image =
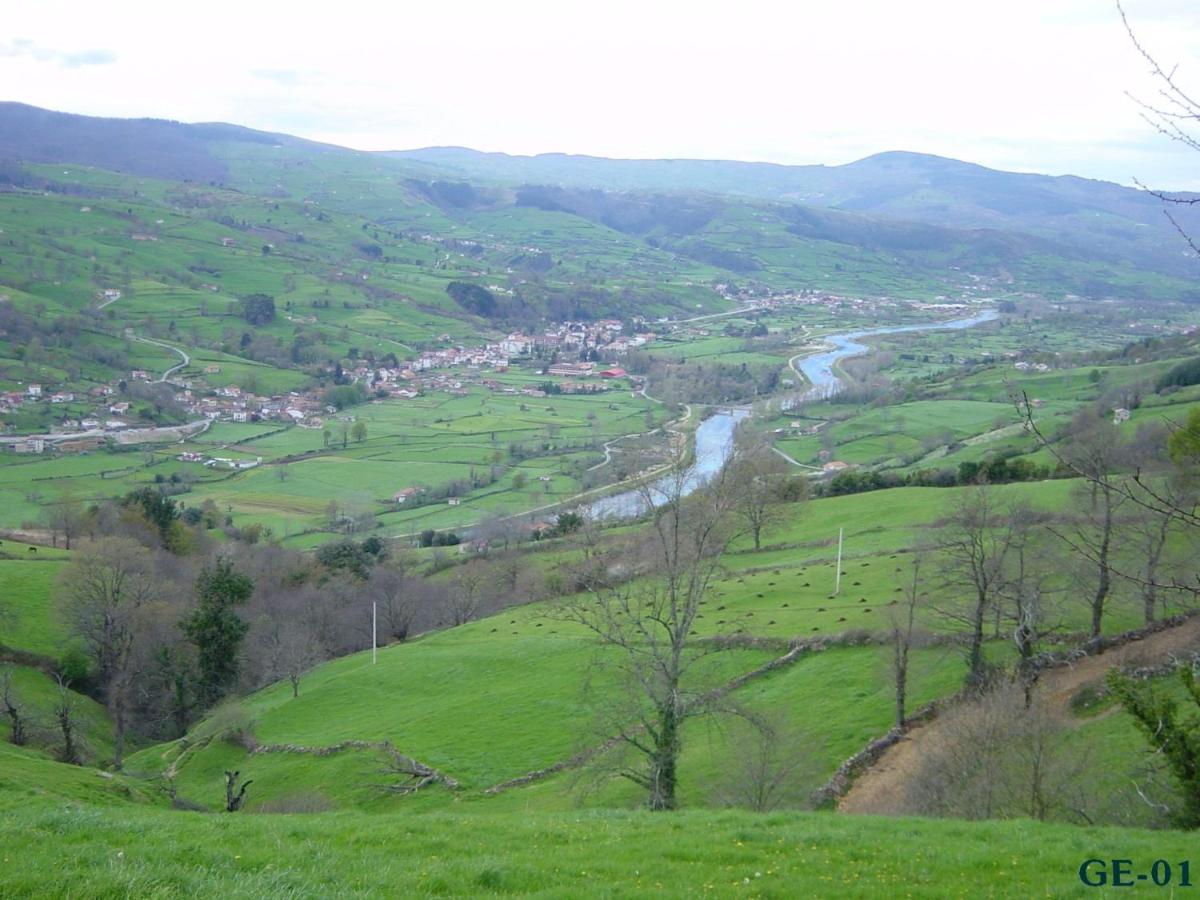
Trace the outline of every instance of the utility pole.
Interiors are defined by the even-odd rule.
[[[373,665],[377,663],[377,602],[373,600],[372,605],[372,661]]]
[[[838,549],[835,576],[835,596],[840,592],[840,586],[844,529],[839,527]]]

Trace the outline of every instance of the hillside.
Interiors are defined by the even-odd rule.
[[[875,219],[909,221],[942,228],[989,229],[1018,234],[1034,235],[1090,253],[1101,253],[1113,261],[1135,259],[1178,274],[1196,273],[1196,264],[1173,245],[1174,229],[1162,214],[1162,203],[1146,192],[1114,184],[1069,176],[1057,177],[999,171],[965,162],[917,153],[886,152],[844,165],[788,166],[764,163],[693,160],[619,160],[557,154],[521,157],[456,148],[429,148],[395,153],[395,157],[444,167],[464,178],[479,178],[511,184],[543,184],[640,192],[666,189],[741,196],[782,203],[868,214]],[[1184,227],[1196,231],[1200,215],[1187,206],[1174,210]]]

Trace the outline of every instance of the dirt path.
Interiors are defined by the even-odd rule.
[[[1200,618],[1193,618],[1175,628],[1156,633],[1097,655],[1085,657],[1069,666],[1045,671],[1039,682],[1038,697],[1053,713],[1071,722],[1069,706],[1071,700],[1083,687],[1100,682],[1111,667],[1130,664],[1158,664],[1173,654],[1180,654],[1200,645]],[[940,721],[935,718],[928,724],[914,729],[884,753],[877,763],[859,777],[838,805],[838,812],[853,814],[897,814],[902,787],[919,767],[925,748],[936,745],[940,737]]]

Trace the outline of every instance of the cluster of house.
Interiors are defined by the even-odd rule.
[[[591,351],[608,356],[625,354],[654,340],[655,335],[651,332],[622,335],[623,325],[619,320],[607,319],[594,322],[561,322],[536,335],[513,333],[497,342],[472,347],[460,346],[425,351],[416,359],[391,372],[379,372],[382,381],[392,378],[411,380],[417,373],[434,369],[461,367],[475,370],[489,368],[499,372],[506,371],[512,358],[559,352],[583,354]]]
[[[186,388],[177,396],[189,414],[212,420],[224,420],[237,422],[264,421],[290,422],[307,427],[319,428],[324,426],[324,416],[334,410],[323,402],[317,395],[295,392],[267,397],[244,391],[234,384],[216,389],[213,395],[198,396],[191,388]]]
[[[182,462],[199,463],[212,468],[224,468],[240,470],[253,468],[262,464],[262,457],[258,455],[255,459],[218,457],[190,451],[177,454],[176,459]]]

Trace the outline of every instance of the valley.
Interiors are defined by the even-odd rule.
[[[1149,750],[1132,697],[1186,705],[1197,653],[1194,488],[1200,456],[1200,325],[1195,262],[1166,249],[1141,192],[1100,182],[1047,180],[907,153],[825,168],[500,156],[447,149],[373,154],[230,126],[87,119],[0,103],[0,835],[0,894],[122,896],[646,895],[856,896],[977,894],[1073,896],[1087,857],[1187,858],[1193,787]],[[92,136],[51,154],[66,127]]]

